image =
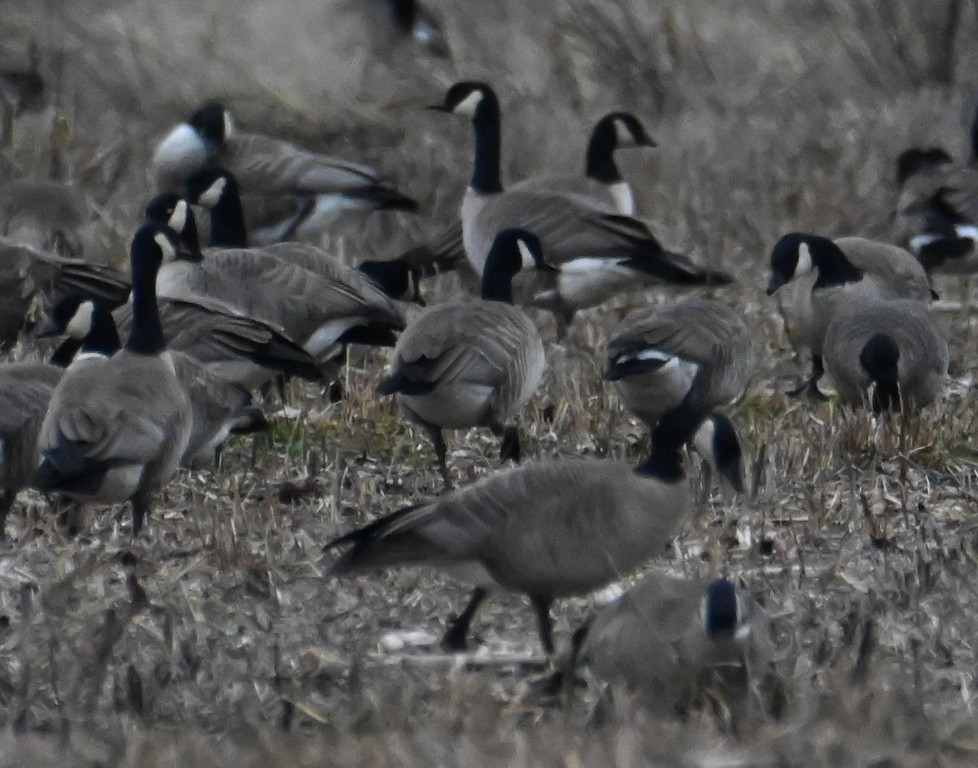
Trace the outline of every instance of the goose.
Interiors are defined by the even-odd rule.
[[[499,458],[520,461],[519,435],[511,420],[538,388],[546,364],[543,343],[533,322],[519,309],[512,305],[512,277],[523,268],[546,269],[538,240],[529,232],[508,229],[498,236],[486,264],[481,301],[468,299],[436,305],[415,318],[402,333],[395,348],[389,374],[376,388],[380,395],[396,395],[398,404],[408,419],[422,426],[433,442],[446,489],[452,487],[446,461],[447,448],[441,430],[486,426],[503,439]]]
[[[613,204],[619,213],[626,216],[635,216],[634,194],[630,184],[622,176],[615,160],[615,151],[630,147],[654,147],[658,144],[649,136],[640,120],[629,112],[617,111],[604,115],[594,126],[587,146],[584,176],[532,177],[512,185],[511,189],[550,192],[558,194],[586,195]],[[410,262],[433,266],[440,270],[453,268],[465,260],[461,222],[456,221],[442,232],[431,244],[414,248],[399,257]]]
[[[825,366],[844,402],[857,406],[868,402],[874,412],[912,410],[929,405],[940,395],[946,381],[949,359],[947,336],[934,313],[924,304],[910,300],[849,303],[829,322],[823,349]]]
[[[218,304],[201,298],[190,301],[158,298],[157,303],[167,347],[172,351],[184,353],[194,358],[210,373],[247,390],[253,390],[279,374],[320,381],[324,374],[322,366],[297,343],[270,324],[229,311]],[[67,335],[52,362],[67,365],[81,346],[88,332],[88,324],[80,321],[90,309],[82,308],[82,304],[112,306],[99,296],[79,292],[65,295],[50,311],[48,324],[37,333],[38,338]],[[112,312],[112,321],[119,334],[126,335],[130,332],[133,318],[133,305],[127,302]]]
[[[18,492],[27,486],[33,471],[39,461],[37,437],[53,391],[62,377],[62,369],[44,363],[18,362],[0,364],[0,538],[4,537],[6,518]]]
[[[166,223],[180,234],[184,250],[191,255],[199,252],[199,239],[194,208],[198,206],[207,212],[211,230],[210,244],[212,248],[248,248],[238,185],[232,174],[222,167],[209,167],[192,175],[185,186],[187,201],[174,193],[162,193],[147,206],[146,213],[148,219]],[[367,260],[353,270],[319,248],[309,244],[291,241],[266,245],[261,249],[280,259],[317,273],[329,279],[342,279],[367,290],[363,278],[368,279],[391,298],[420,302],[420,270],[402,257],[387,261]],[[181,202],[192,204],[189,209],[181,209]]]
[[[246,389],[214,373],[192,355],[170,348],[168,354],[173,362],[177,378],[189,397],[193,416],[191,433],[180,463],[184,467],[193,468],[203,457],[217,454],[231,435],[249,434],[267,429],[269,425],[263,413],[253,405],[251,396]],[[122,346],[114,318],[107,307],[97,300],[75,297],[73,301],[63,307],[74,305],[74,313],[65,325],[65,330],[83,355],[95,353],[110,356],[120,350]],[[75,345],[61,345],[52,357],[52,363],[67,367],[73,358]]]
[[[124,348],[111,358],[94,357],[77,360],[66,372],[55,389],[41,427],[38,445],[42,460],[32,475],[31,485],[41,491],[60,493],[79,500],[107,503],[131,502],[133,536],[138,536],[150,507],[152,495],[172,477],[186,448],[192,429],[192,410],[188,396],[176,376],[174,362],[167,351],[157,309],[155,288],[156,274],[164,258],[172,258],[178,247],[172,233],[152,223],[138,229],[130,249],[134,324]]]
[[[682,446],[691,441],[738,490],[742,488],[741,450],[735,430],[727,417],[682,407],[664,415],[655,428],[652,453],[638,468],[623,462],[580,458],[529,463],[494,475],[433,500],[409,506],[331,541],[325,549],[346,548],[329,572],[336,575],[407,565],[432,565],[476,585],[466,609],[452,622],[442,642],[449,649],[464,649],[471,620],[493,586],[528,594],[534,607],[542,646],[549,655],[554,651],[550,610],[553,599],[590,592],[625,576],[659,553],[686,518],[691,493],[682,468]]]
[[[198,248],[182,248],[159,270],[156,289],[161,297],[194,301],[204,299],[219,303],[227,310],[272,324],[300,343],[310,355],[323,362],[338,356],[344,345],[350,343],[392,346],[397,332],[404,328],[404,317],[399,305],[366,277],[335,262],[328,264],[317,249],[288,243],[296,261],[301,254],[311,255],[322,262],[315,272],[279,257],[280,250],[237,248],[210,249],[205,252]],[[186,242],[189,207],[181,200],[167,221],[175,226],[185,226],[180,233]]]
[[[801,387],[788,393],[823,399],[817,384],[824,372],[822,348],[827,325],[845,302],[871,299],[895,299],[904,298],[929,303],[934,295],[923,267],[910,253],[898,247],[858,237],[845,237],[834,240],[807,233],[788,233],[776,243],[770,256],[771,276],[767,290],[769,297],[790,282],[814,271],[817,276],[810,294],[800,312],[804,329],[803,342],[812,353],[812,375]]]
[[[215,100],[204,104],[185,122],[173,129],[156,148],[152,162],[153,173],[161,190],[177,190],[191,174],[210,164],[219,163],[231,171],[240,184],[244,194],[261,200],[288,200],[293,210],[286,218],[255,232],[256,242],[270,242],[307,234],[328,224],[330,219],[345,210],[416,210],[418,204],[380,177],[372,168],[303,149],[285,141],[264,135],[237,131],[230,111]]]
[[[765,669],[774,652],[766,616],[751,594],[724,577],[710,581],[670,577],[652,572],[613,603],[602,608],[575,636],[574,664],[600,680],[620,685],[643,695],[643,701],[666,713],[685,712],[704,686],[716,691],[715,678],[719,678],[731,703],[746,700],[752,678]]]
[[[558,323],[558,333],[562,336],[577,310],[597,305],[620,292],[664,283],[685,286],[731,283],[730,275],[695,264],[685,256],[665,250],[643,222],[619,213],[614,205],[583,194],[557,194],[548,190],[518,189],[503,190],[500,179],[500,112],[498,99],[489,85],[477,82],[459,82],[449,89],[442,104],[431,108],[472,117],[475,135],[475,161],[472,179],[463,197],[461,216],[464,249],[469,263],[481,275],[486,257],[496,234],[506,228],[521,227],[533,232],[539,237],[548,261],[557,271],[541,284],[535,282],[517,294],[517,301],[551,311]]]
[[[664,308],[643,308],[628,315],[619,325],[608,342],[606,380],[613,382],[626,408],[652,428],[662,416],[688,398],[694,406],[709,410],[734,402],[743,395],[756,366],[756,356],[747,326],[739,314],[724,304],[710,299],[692,298]]]

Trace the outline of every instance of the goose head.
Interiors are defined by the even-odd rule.
[[[707,587],[701,602],[701,616],[705,632],[708,638],[715,639],[730,637],[740,640],[746,638],[751,632],[751,614],[748,601],[742,599],[741,592],[730,579],[720,578],[711,582]]]
[[[525,230],[517,229],[507,229],[497,235],[487,256],[482,279],[482,299],[512,302],[512,280],[522,270],[558,271],[546,262],[540,241],[535,235]]]
[[[180,245],[180,251],[195,260],[202,258],[196,224],[196,220],[189,202],[179,194],[174,192],[165,192],[152,199],[145,209],[144,214],[146,220],[167,227],[177,234]]]
[[[229,110],[219,101],[213,100],[207,102],[197,109],[190,118],[187,123],[202,140],[213,153],[220,149],[228,138],[235,134],[235,123]]]
[[[902,188],[909,178],[914,176],[935,171],[948,164],[952,163],[952,158],[943,148],[937,147],[922,148],[914,147],[901,152],[897,159],[897,187]]]
[[[446,93],[442,104],[429,106],[428,109],[470,117],[476,121],[491,111],[498,113],[498,100],[491,86],[483,82],[473,81],[464,81],[453,84]]]
[[[595,126],[592,132],[592,144],[600,141],[611,150],[636,147],[656,147],[657,143],[647,132],[638,118],[629,112],[618,111],[609,113],[601,118]]]

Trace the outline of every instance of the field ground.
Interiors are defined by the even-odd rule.
[[[352,358],[344,401],[333,405],[315,388],[294,386],[268,437],[231,445],[220,466],[182,474],[165,490],[144,540],[130,542],[124,508],[92,510],[82,534],[68,539],[41,498],[24,493],[0,555],[0,765],[432,765],[919,766],[974,765],[978,759],[978,517],[976,316],[952,306],[969,298],[969,285],[938,280],[951,334],[951,381],[946,399],[925,413],[889,420],[791,401],[782,394],[803,369],[790,344],[790,305],[764,296],[766,254],[779,235],[792,230],[892,238],[893,159],[908,143],[942,143],[962,158],[977,91],[975,4],[916,0],[889,12],[866,0],[675,2],[561,0],[549,4],[437,2],[453,52],[452,62],[426,60],[387,31],[364,0],[261,2],[80,0],[72,3],[4,0],[0,50],[14,57],[35,41],[57,106],[18,117],[1,153],[10,173],[68,178],[85,186],[101,224],[97,240],[108,260],[120,262],[150,189],[144,168],[154,139],[206,97],[221,96],[250,124],[378,165],[424,202],[424,214],[358,220],[326,244],[349,257],[393,256],[451,221],[469,168],[469,126],[422,110],[455,78],[491,79],[503,98],[506,178],[579,167],[589,124],[611,107],[638,113],[661,147],[623,158],[640,207],[664,243],[734,271],[739,282],[714,294],[747,315],[764,360],[749,394],[731,413],[747,448],[748,495],[702,493],[697,515],[655,568],[691,575],[735,574],[751,586],[772,616],[786,700],[781,720],[752,712],[729,719],[700,712],[676,721],[657,721],[625,697],[575,690],[556,702],[541,699],[527,670],[493,664],[444,664],[422,650],[395,653],[388,646],[402,629],[437,635],[466,592],[437,574],[416,570],[332,582],[321,545],[338,533],[440,489],[429,443],[372,393],[383,368],[383,354]],[[629,307],[670,300],[668,292],[649,292],[582,314],[566,347],[550,346],[548,378],[521,421],[530,457],[570,454],[639,458],[646,437],[600,380],[602,341]],[[532,612],[520,597],[495,597],[477,621],[478,638],[494,653],[537,654]],[[497,469],[495,442],[473,432],[451,435],[451,466],[460,484]],[[564,645],[589,609],[584,598],[557,606],[557,635]],[[430,301],[457,291],[455,277],[441,276],[425,289]],[[137,557],[134,571],[120,563],[127,550]]]

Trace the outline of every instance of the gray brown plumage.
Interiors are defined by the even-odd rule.
[[[743,395],[756,365],[756,356],[747,326],[739,314],[725,305],[709,299],[689,299],[666,307],[650,307],[631,313],[617,327],[607,345],[607,379],[613,381],[625,406],[652,427],[662,415],[686,400],[694,407],[711,410],[735,401]]]
[[[740,449],[734,429],[726,418],[679,409],[662,418],[655,430],[652,456],[637,468],[621,462],[583,459],[538,462],[503,472],[425,503],[406,508],[331,542],[326,548],[349,547],[331,570],[338,574],[403,565],[433,565],[476,585],[471,601],[446,634],[443,644],[453,648],[464,647],[471,619],[490,588],[496,586],[529,594],[537,613],[541,640],[547,653],[553,651],[549,607],[555,598],[588,592],[624,576],[661,551],[687,515],[690,491],[681,466],[681,447],[694,440],[739,490],[741,484]]]
[[[900,300],[868,302],[848,305],[834,317],[828,327],[823,350],[825,366],[843,400],[853,405],[869,405],[875,410],[913,410],[930,404],[940,395],[946,382],[948,363],[948,346],[946,333],[939,320],[927,306],[915,301]]]

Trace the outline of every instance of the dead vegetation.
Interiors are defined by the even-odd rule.
[[[144,167],[153,139],[206,96],[222,96],[250,123],[380,166],[427,204],[423,215],[355,221],[329,243],[350,258],[393,255],[451,220],[470,165],[468,126],[421,111],[456,76],[489,78],[503,96],[505,175],[578,169],[589,124],[610,107],[639,114],[661,147],[623,162],[660,239],[737,273],[738,285],[715,294],[744,311],[765,354],[754,387],[732,414],[749,451],[747,497],[709,496],[659,567],[692,575],[737,574],[753,587],[774,619],[784,697],[781,719],[692,713],[686,720],[655,721],[624,697],[574,690],[555,704],[536,698],[524,669],[424,663],[424,654],[393,653],[384,636],[407,628],[436,635],[465,592],[432,572],[410,571],[328,582],[321,544],[337,533],[440,489],[429,444],[372,394],[384,361],[371,355],[353,360],[340,404],[313,388],[297,389],[255,451],[245,440],[227,450],[220,467],[185,473],[169,486],[146,538],[132,544],[120,509],[91,509],[81,534],[68,539],[43,499],[24,493],[0,552],[0,765],[409,765],[973,766],[976,759],[978,564],[975,319],[972,311],[947,314],[952,333],[952,380],[946,400],[919,417],[887,420],[789,401],[781,393],[800,371],[776,305],[763,295],[765,256],[778,235],[791,230],[890,237],[894,156],[908,143],[942,143],[960,157],[976,96],[973,3],[915,1],[887,10],[873,2],[728,3],[565,0],[559,3],[438,3],[455,62],[417,60],[412,46],[370,26],[374,12],[348,0],[281,4],[88,0],[66,4],[15,0],[4,7],[3,47],[38,46],[50,107],[18,114],[4,140],[5,175],[58,176],[84,185],[108,252],[118,261],[149,191]],[[527,455],[640,456],[647,437],[601,383],[597,349],[628,307],[670,298],[653,292],[582,314],[567,348],[551,347],[546,383],[523,417]],[[532,614],[519,597],[493,599],[475,629],[494,652],[534,652]],[[474,431],[450,437],[457,483],[496,470],[495,445]],[[561,605],[555,631],[565,643],[588,609],[584,600]],[[426,293],[437,298],[455,291],[455,277],[444,276]],[[946,299],[961,299],[962,288],[950,282],[936,285]]]

